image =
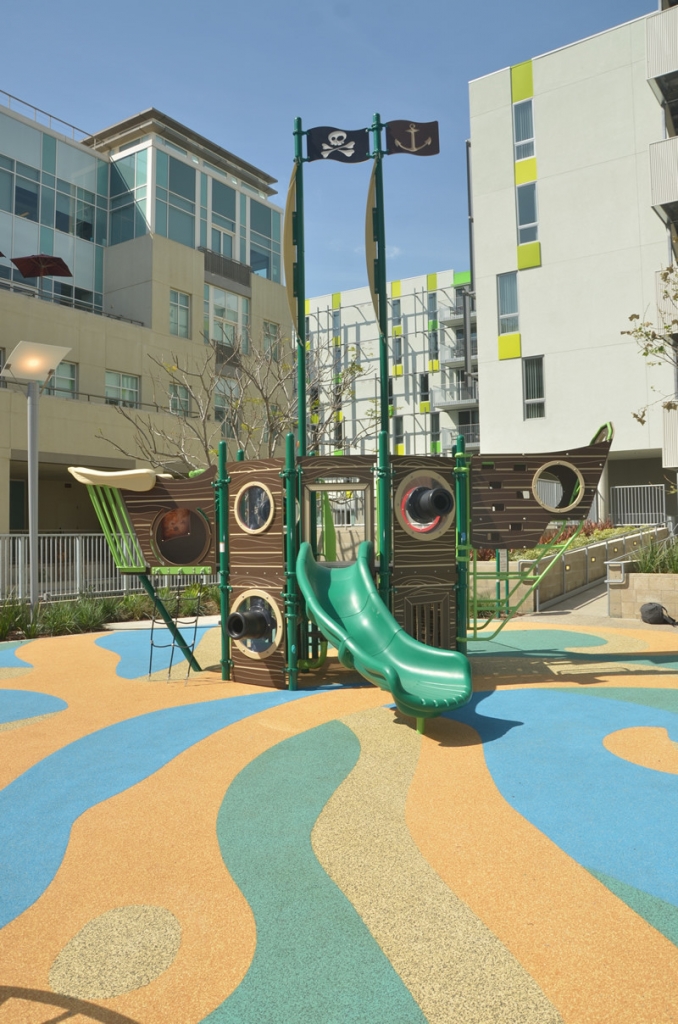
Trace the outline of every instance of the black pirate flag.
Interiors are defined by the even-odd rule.
[[[368,129],[363,129],[352,131],[348,131],[326,126],[309,129],[307,135],[307,157],[308,161],[332,159],[348,163],[356,163],[368,160],[370,156]]]
[[[405,120],[395,120],[386,123],[386,150],[387,154],[407,153],[419,156],[435,155],[439,153],[439,131],[438,122],[418,123]]]

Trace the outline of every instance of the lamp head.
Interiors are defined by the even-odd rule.
[[[8,380],[23,381],[44,381],[54,372],[59,364],[72,349],[67,347],[20,341],[8,357],[0,373],[0,377]]]

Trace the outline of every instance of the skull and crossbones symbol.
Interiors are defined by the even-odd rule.
[[[355,143],[353,140],[346,143],[347,132],[336,130],[329,133],[328,138],[328,143],[322,143],[322,157],[326,158],[334,153],[340,153],[349,158],[354,155]]]

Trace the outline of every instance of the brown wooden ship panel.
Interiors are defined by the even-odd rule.
[[[262,459],[242,462],[229,462],[227,468],[230,479],[228,520],[230,583],[231,588],[230,605],[231,611],[237,610],[245,601],[245,610],[262,600],[276,621],[276,638],[273,650],[244,653],[248,644],[231,641],[231,656],[234,666],[233,676],[239,682],[278,688],[286,688],[285,667],[284,586],[284,508],[283,504],[284,482],[280,475],[284,467],[283,459]]]
[[[216,474],[216,467],[212,467],[196,478],[173,480],[158,478],[154,487],[146,493],[122,490],[121,494],[140,545],[148,568],[168,567],[208,566],[212,572],[216,572],[216,546],[215,501],[213,484]]]
[[[318,480],[352,478],[358,479],[362,483],[370,483],[373,479],[373,470],[376,463],[376,456],[369,456],[344,455],[340,457],[311,456],[299,458],[298,463],[301,470],[302,484],[309,484]]]
[[[477,455],[471,459],[471,542],[474,547],[491,547],[503,549],[531,547],[538,542],[550,522],[557,520],[582,520],[588,515],[608,456],[611,440],[603,440],[585,447],[552,453]]]
[[[395,618],[412,637],[431,646],[452,649],[456,643],[456,568],[454,486],[454,461],[450,458],[425,456],[416,457],[397,456],[392,459],[393,527],[393,613]],[[430,522],[414,522],[408,511],[408,501],[418,488],[442,488],[449,493],[452,507],[448,513],[440,517],[432,516]]]

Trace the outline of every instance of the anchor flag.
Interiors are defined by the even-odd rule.
[[[326,126],[322,126],[307,130],[307,161],[331,159],[347,163],[355,163],[367,161],[370,156],[369,138],[368,129],[349,131]]]
[[[413,122],[406,120],[393,120],[385,124],[386,134],[386,151],[389,155],[401,153],[407,153],[419,156],[435,155],[439,153],[439,126],[437,121],[422,123]]]

